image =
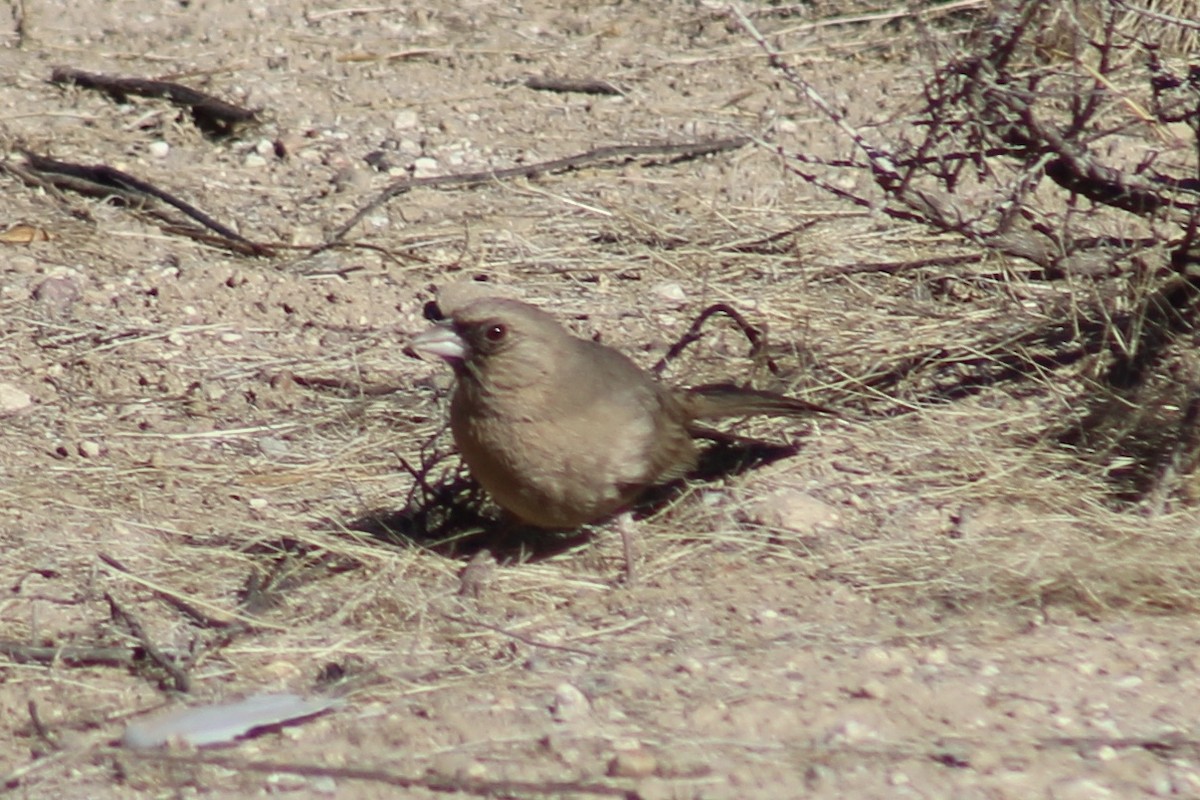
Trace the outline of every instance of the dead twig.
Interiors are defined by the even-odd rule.
[[[196,126],[209,135],[220,137],[232,134],[236,125],[256,120],[258,111],[237,106],[213,96],[181,84],[162,80],[114,76],[88,72],[66,67],[57,67],[52,72],[49,82],[62,85],[70,84],[107,93],[118,103],[124,103],[130,95],[165,99],[176,105],[189,108]]]
[[[540,76],[533,76],[526,79],[524,85],[528,88],[535,90],[569,93],[578,93],[600,95],[623,95],[622,91],[607,81],[600,79],[586,79]]]
[[[340,767],[288,762],[254,761],[218,755],[179,755],[153,750],[120,750],[121,756],[168,764],[197,766],[201,765],[216,766],[236,772],[279,773],[312,777],[329,777],[341,780],[359,780],[406,788],[421,788],[436,792],[459,793],[485,797],[528,795],[559,797],[578,795],[624,798],[628,800],[637,800],[637,792],[614,785],[568,781],[478,780],[406,775],[380,768],[360,767]]]
[[[542,648],[592,657],[600,655],[599,651],[588,649],[540,641],[531,637],[479,620],[473,620],[465,617],[445,613],[441,615],[446,619],[470,627],[486,629],[510,638],[534,648]]]
[[[239,620],[235,622],[216,618],[203,612],[198,608],[184,600],[167,592],[158,590],[152,588],[155,594],[166,603],[182,613],[200,627],[212,629],[223,629],[234,628],[245,629],[249,627],[245,622]],[[133,572],[121,562],[106,553],[98,552],[97,557],[103,562],[114,569],[126,575],[132,576]]]
[[[862,262],[834,267],[823,270],[816,279],[823,279],[865,274],[887,274],[892,275],[904,272],[935,267],[945,268],[977,263],[984,261],[988,257],[984,252],[950,256],[938,256],[894,262]]]
[[[130,648],[124,647],[92,646],[35,646],[7,640],[0,640],[0,653],[7,656],[17,663],[64,664],[72,666],[131,666],[134,662],[134,654]]]
[[[131,205],[143,205],[153,198],[173,207],[221,236],[221,242],[235,250],[256,255],[272,255],[272,248],[252,242],[226,226],[218,222],[190,204],[141,179],[107,165],[84,165],[56,160],[24,150],[27,162],[23,170],[6,169],[22,179],[32,176],[36,183],[72,190],[89,196],[116,197]],[[175,226],[173,232],[189,233],[188,229]]]
[[[31,727],[34,733],[47,745],[53,749],[59,749],[59,744],[57,738],[52,734],[41,719],[37,704],[35,700],[30,699],[27,704],[27,708],[30,720]]]
[[[174,660],[158,649],[136,617],[119,603],[108,591],[103,595],[109,606],[113,620],[123,625],[140,644],[147,658],[169,675],[176,690],[185,693],[190,691],[190,676]]]
[[[757,363],[760,358],[764,360],[765,364],[772,373],[778,375],[780,370],[776,362],[765,355],[766,349],[766,335],[762,330],[750,324],[739,311],[724,303],[717,303],[707,307],[696,317],[687,331],[669,348],[667,352],[652,368],[652,372],[659,376],[669,363],[676,358],[689,346],[700,339],[702,327],[708,319],[717,314],[722,314],[730,318],[746,337],[751,346],[749,357]]]
[[[335,242],[341,239],[366,216],[396,197],[417,188],[467,188],[514,178],[532,178],[540,175],[555,174],[590,166],[618,166],[634,159],[644,158],[652,163],[655,159],[667,158],[673,163],[740,148],[751,142],[746,136],[700,142],[653,145],[620,145],[603,147],[571,156],[519,167],[417,178],[403,178],[384,189],[378,196],[357,212],[332,234],[330,241]]]

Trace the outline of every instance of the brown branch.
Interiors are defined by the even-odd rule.
[[[768,64],[801,94],[802,98],[817,109],[851,139],[868,160],[877,182],[883,187],[898,184],[901,179],[894,155],[882,147],[874,145],[856,128],[851,124],[847,116],[830,103],[784,59],[780,50],[769,42],[753,23],[737,5],[731,5],[731,13],[742,28],[767,55]]]
[[[365,217],[394,198],[417,188],[467,188],[514,178],[528,178],[576,170],[586,166],[618,166],[635,159],[644,158],[651,162],[658,158],[669,158],[673,163],[740,148],[751,141],[745,137],[676,144],[607,146],[571,156],[540,163],[502,169],[416,178],[403,178],[390,185],[334,232],[330,241],[340,240]]]
[[[1068,140],[1053,126],[1040,120],[1026,101],[1012,93],[993,86],[986,94],[1014,112],[1022,122],[1025,132],[1010,128],[1005,139],[1028,150],[1048,152],[1054,157],[1045,165],[1046,175],[1063,188],[1086,197],[1094,202],[1142,215],[1149,215],[1168,207],[1194,212],[1198,205],[1165,196],[1164,192],[1183,192],[1200,199],[1200,194],[1183,182],[1164,181],[1152,184],[1142,179],[1101,164],[1084,149]]]
[[[815,277],[821,279],[854,275],[879,273],[892,275],[913,270],[935,267],[952,267],[981,262],[987,257],[986,252],[960,255],[941,256],[901,261],[885,262],[861,262],[829,268],[824,270]]]
[[[528,77],[524,83],[526,87],[534,90],[549,91],[565,93],[578,93],[600,95],[623,95],[622,91],[607,81],[599,79],[585,79],[539,76]]]
[[[175,661],[159,650],[135,616],[120,605],[110,593],[104,592],[104,598],[108,602],[113,620],[122,623],[133,637],[139,642],[147,658],[166,672],[171,678],[176,690],[187,693],[190,689],[190,676]]]
[[[57,738],[50,731],[46,726],[41,718],[36,701],[31,698],[27,704],[27,708],[30,719],[31,730],[47,745],[54,749],[58,749],[60,745]]]
[[[244,629],[248,627],[245,622],[239,621],[233,622],[216,618],[209,615],[182,599],[164,591],[151,588],[154,593],[166,603],[182,613],[200,627],[212,629],[224,629],[233,628]],[[98,552],[97,557],[108,566],[126,575],[132,576],[133,572],[129,568],[112,556],[102,552]]]
[[[96,197],[116,197],[133,206],[144,205],[151,199],[158,200],[180,211],[190,218],[220,235],[229,248],[257,255],[268,255],[273,252],[270,247],[252,242],[188,203],[145,181],[107,165],[84,165],[56,160],[24,150],[27,162],[23,169],[14,169],[2,164],[9,172],[24,180],[32,177],[35,183],[57,187]],[[175,227],[174,232],[188,231]]]
[[[730,318],[746,337],[751,346],[749,356],[756,361],[766,353],[766,336],[762,330],[752,325],[734,308],[724,303],[716,303],[705,308],[694,320],[689,328],[654,366],[651,371],[658,376],[672,360],[680,355],[684,349],[701,338],[701,329],[707,320],[717,314],[722,314]],[[765,358],[766,367],[774,374],[779,374],[779,367],[771,358]]]
[[[7,656],[17,663],[35,663],[46,664],[61,663],[73,666],[103,665],[108,666],[131,666],[135,659],[134,652],[126,647],[82,646],[35,646],[7,640],[0,640],[0,653]]]
[[[118,103],[124,103],[129,95],[166,99],[173,104],[191,109],[194,123],[204,132],[213,136],[226,136],[231,134],[237,124],[254,121],[259,111],[244,108],[231,104],[216,97],[177,83],[151,79],[119,77],[88,72],[66,67],[57,67],[52,72],[49,82],[62,85],[70,84],[107,93]]]

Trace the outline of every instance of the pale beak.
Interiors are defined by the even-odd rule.
[[[459,365],[465,361],[467,356],[467,348],[465,343],[458,333],[451,327],[447,325],[432,328],[416,336],[404,351],[421,358],[432,357],[440,358],[448,362],[453,366]]]

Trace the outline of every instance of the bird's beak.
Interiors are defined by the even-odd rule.
[[[467,348],[465,343],[458,333],[451,327],[447,325],[438,325],[416,336],[405,350],[407,354],[422,358],[431,357],[441,358],[453,365],[460,364],[466,360],[467,354]]]

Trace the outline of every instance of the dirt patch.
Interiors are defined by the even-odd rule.
[[[617,588],[621,547],[605,527],[525,563],[484,564],[475,595],[458,594],[469,551],[413,545],[352,529],[364,515],[400,512],[421,493],[403,464],[432,466],[425,479],[439,486],[459,475],[443,424],[448,374],[402,355],[438,285],[479,276],[514,289],[650,367],[709,303],[728,302],[768,332],[778,373],[761,370],[734,329],[717,326],[666,371],[672,382],[739,381],[839,402],[844,378],[942,340],[1045,309],[981,280],[840,274],[847,265],[961,251],[964,245],[831,201],[782,169],[770,147],[751,144],[701,158],[622,158],[571,172],[456,189],[415,189],[366,216],[339,248],[250,257],[179,235],[139,210],[5,180],[2,220],[47,231],[50,240],[3,248],[0,300],[0,579],[0,637],[14,656],[0,661],[0,773],[15,796],[150,797],[173,791],[395,796],[397,782],[415,796],[479,782],[498,797],[636,792],[640,797],[1119,797],[1200,793],[1188,697],[1197,692],[1196,621],[1177,614],[1194,594],[1194,513],[1147,517],[1113,511],[1103,477],[1038,441],[1048,410],[1071,399],[996,388],[955,404],[889,417],[750,426],[742,431],[799,447],[799,455],[688,489],[639,525],[641,584]],[[11,163],[23,148],[70,162],[109,164],[180,196],[257,243],[318,245],[396,178],[508,168],[616,145],[693,142],[748,134],[829,158],[848,152],[767,68],[761,51],[715,6],[692,3],[432,3],[420,11],[244,2],[24,4],[23,33],[5,38],[1,128]],[[916,90],[929,65],[915,45],[930,33],[908,16],[838,22],[818,3],[772,23],[791,60],[839,102],[864,117]],[[344,709],[221,750],[226,766],[155,761],[111,747],[127,721],[152,709],[281,691],[340,693]],[[56,64],[95,72],[171,77],[261,111],[262,123],[215,142],[164,100],[111,98],[46,82]],[[115,648],[133,656],[111,663],[28,660],[30,647]],[[547,93],[523,85],[530,75],[604,79],[620,94]],[[143,652],[146,641],[187,667],[188,691]],[[936,19],[938,35],[955,37],[980,9]],[[932,298],[925,289],[942,279],[955,289]],[[140,623],[139,638],[114,607]]]

